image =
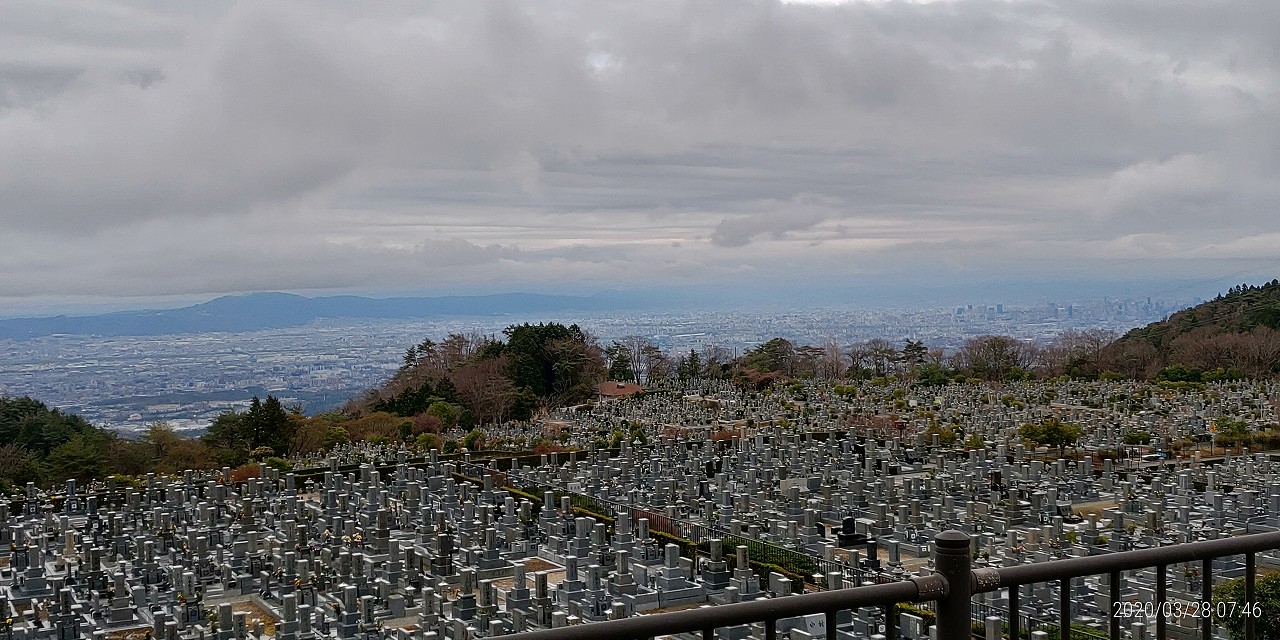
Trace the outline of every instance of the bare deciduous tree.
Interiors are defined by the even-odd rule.
[[[1034,363],[1034,353],[1028,344],[1007,336],[993,336],[989,335],[968,339],[955,355],[957,367],[968,371],[971,375],[988,380],[1005,380],[1015,368],[1026,370]]]
[[[504,421],[514,402],[517,391],[506,372],[508,362],[505,357],[482,360],[465,365],[452,372],[450,378],[464,404],[472,408],[480,424],[498,423]]]
[[[822,343],[818,374],[821,379],[829,381],[841,378],[848,366],[848,358],[834,338],[828,338]]]

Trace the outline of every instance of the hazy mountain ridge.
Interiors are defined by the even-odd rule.
[[[212,332],[239,332],[298,326],[323,318],[405,319],[450,316],[519,314],[590,310],[604,307],[619,308],[621,301],[599,297],[513,293],[471,296],[373,298],[354,296],[309,297],[291,294],[270,292],[218,297],[208,302],[175,309],[127,311],[93,315],[0,319],[0,338],[23,339],[55,334],[118,336],[132,335],[141,336]]]

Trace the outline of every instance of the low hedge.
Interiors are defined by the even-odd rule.
[[[668,533],[658,531],[650,530],[649,536],[663,542],[664,546],[669,543],[679,545],[682,555],[688,556],[692,556],[697,553],[699,546],[697,543]]]
[[[897,606],[897,613],[900,614],[906,613],[915,615],[921,618],[926,626],[935,624],[936,620],[936,613],[930,610],[921,608],[909,603],[899,603]]]
[[[769,573],[777,573],[789,579],[791,583],[793,593],[798,593],[803,592],[803,587],[805,583],[813,583],[813,576],[804,576],[788,570],[778,565],[754,561],[749,561],[749,564],[760,579],[767,581]]]
[[[574,515],[592,518],[600,522],[607,524],[611,530],[616,520],[615,518],[587,510],[588,509],[573,506],[572,511]]]

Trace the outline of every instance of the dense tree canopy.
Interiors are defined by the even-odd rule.
[[[14,444],[42,457],[48,456],[55,449],[80,434],[95,431],[93,427],[78,416],[64,414],[28,397],[10,398],[0,397],[0,444]]]
[[[626,380],[636,379],[635,354],[619,341],[606,352],[580,326],[555,323],[525,324],[506,327],[503,340],[490,336],[452,334],[439,344],[428,339],[406,351],[405,364],[390,382],[367,399],[348,408],[349,413],[385,412],[414,419],[420,433],[437,432],[441,428],[470,428],[474,425],[530,418],[537,410],[593,399],[596,385],[612,372]],[[429,415],[435,422],[426,422]]]
[[[242,413],[230,411],[218,416],[201,439],[216,452],[217,457],[225,463],[235,466],[254,458],[269,456],[288,456],[292,451],[295,439],[304,422],[296,409],[291,412],[285,409],[276,397],[268,395],[264,402],[254,395],[248,410]]]
[[[94,427],[78,416],[65,414],[28,397],[11,398],[0,396],[0,484],[9,491],[33,481],[38,484],[70,478],[83,480],[104,475],[109,471],[108,455],[115,438],[114,434]]]
[[[527,324],[509,326],[503,333],[508,337],[502,353],[509,358],[508,375],[516,388],[529,391],[553,405],[568,401],[583,400],[590,397],[592,385],[600,380],[604,357],[598,346],[575,324],[567,327],[557,323]]]
[[[78,416],[65,414],[33,399],[0,397],[0,489],[14,492],[29,482],[42,486],[61,483],[70,477],[82,482],[116,473],[139,474],[160,470],[166,465],[175,470],[213,466],[213,459],[199,453],[204,448],[196,442],[194,455],[190,442],[182,440],[166,427],[154,427],[142,441],[127,440],[110,431],[93,426]]]
[[[1268,377],[1280,373],[1280,280],[1274,280],[1261,285],[1238,285],[1213,300],[1173,314],[1166,320],[1133,330],[1104,349],[1104,356],[1113,362],[1121,359],[1137,345],[1144,345],[1149,362],[1140,375],[1149,378],[1168,365],[1182,365],[1192,370],[1206,371],[1235,369],[1243,375],[1254,377]]]
[[[748,367],[762,372],[783,373],[789,374],[793,371],[795,355],[795,346],[791,341],[781,338],[774,338],[747,352],[744,364]]]
[[[973,376],[985,380],[999,381],[1024,377],[1034,362],[1034,352],[1028,344],[1007,336],[983,336],[966,340],[957,354],[957,364]]]
[[[1062,422],[1059,418],[1049,417],[1038,423],[1029,423],[1022,426],[1019,430],[1019,436],[1040,446],[1057,447],[1060,451],[1064,451],[1066,447],[1074,445],[1083,435],[1083,430],[1078,424]]]

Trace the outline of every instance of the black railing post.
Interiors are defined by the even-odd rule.
[[[1060,640],[1070,640],[1071,636],[1071,578],[1064,578],[1060,581],[1059,606],[1059,636]]]
[[[1020,640],[1021,631],[1020,626],[1020,585],[1013,585],[1008,588],[1008,607],[1009,611],[1008,632],[1008,637],[1012,640]]]
[[[972,633],[971,616],[972,582],[970,537],[961,531],[947,530],[936,535],[934,542],[934,570],[947,581],[947,593],[936,603],[936,614],[937,640],[970,640]]]

